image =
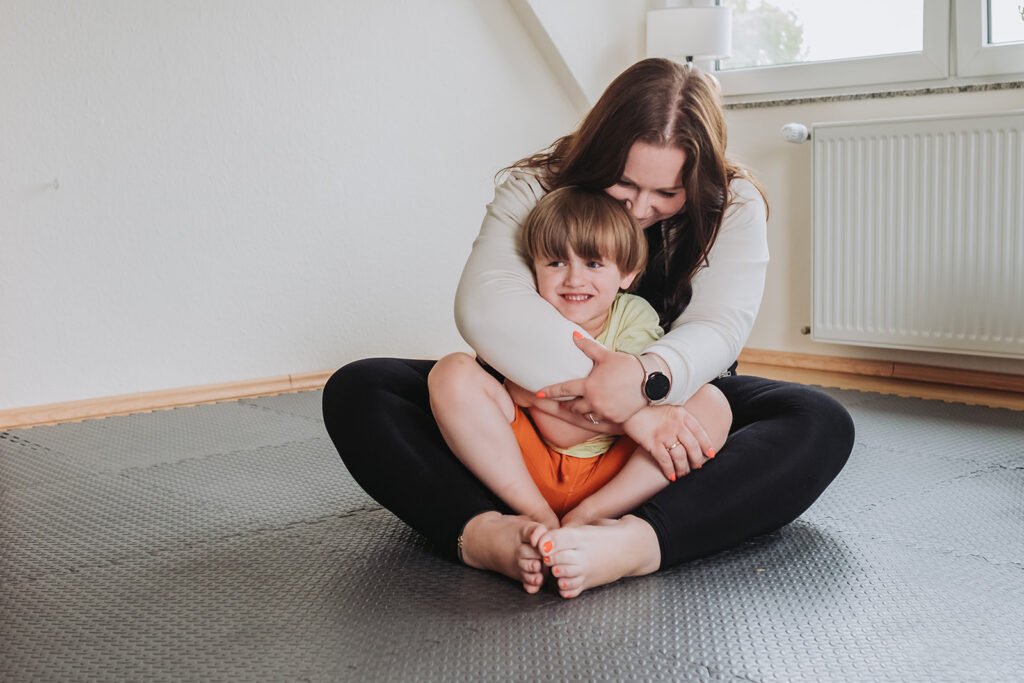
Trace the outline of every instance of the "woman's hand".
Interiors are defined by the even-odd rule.
[[[591,433],[573,443],[578,443],[584,441],[595,433],[621,435],[625,433],[620,424],[605,420],[595,424],[586,418],[577,414],[571,410],[565,401],[559,401],[548,398],[540,398],[517,384],[506,379],[505,386],[515,404],[521,407],[530,409],[536,419],[537,413],[545,413]]]
[[[694,469],[698,469],[709,459],[706,455],[712,447],[711,442],[703,427],[683,406],[661,405],[645,407],[623,424],[627,435],[651,454],[667,478],[674,482],[677,477],[684,476]]]
[[[574,332],[574,342],[595,364],[587,377],[544,387],[537,395],[542,398],[555,399],[570,397],[580,397],[563,403],[571,411],[596,425],[603,421],[623,423],[648,404],[642,392],[644,373],[643,367],[635,356],[619,352],[613,352],[594,340]]]

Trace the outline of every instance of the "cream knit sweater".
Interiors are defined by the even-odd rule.
[[[579,327],[567,320],[537,294],[531,272],[519,249],[519,229],[524,219],[545,191],[530,173],[515,172],[496,187],[494,200],[488,205],[483,223],[462,274],[455,300],[455,321],[462,336],[485,361],[516,383],[532,391],[551,384],[587,376],[593,364],[574,344],[571,333]],[[694,276],[692,301],[663,337],[645,350],[660,355],[670,366],[674,383],[667,402],[682,404],[699,388],[733,363],[750,334],[762,297],[768,258],[765,204],[753,184],[742,178],[731,182],[731,200],[718,237],[709,254],[709,265]]]

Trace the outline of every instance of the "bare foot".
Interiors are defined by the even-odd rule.
[[[566,513],[561,520],[560,526],[582,526],[596,523],[597,518],[586,509],[586,503],[584,500],[580,505]]]
[[[564,598],[574,598],[586,589],[610,583],[627,576],[637,576],[652,573],[660,566],[660,546],[652,527],[638,517],[628,515],[620,520],[601,520],[586,526],[567,526],[547,532],[540,537],[538,547],[545,556],[544,564],[550,567],[552,575],[557,581],[559,593]]]
[[[540,537],[548,531],[547,527],[525,516],[503,515],[495,510],[475,516],[466,526],[463,532],[463,542],[462,557],[465,564],[472,567],[494,571],[521,582],[527,593],[537,593],[543,584],[544,576],[541,556],[537,549]]]
[[[561,525],[557,516],[553,511],[550,506],[544,504],[544,507],[532,512],[525,512],[523,516],[537,522],[546,527],[548,530],[557,528]]]

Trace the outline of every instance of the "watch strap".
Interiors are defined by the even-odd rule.
[[[671,382],[668,378],[667,373],[663,372],[662,361],[658,358],[652,355],[646,354],[641,354],[636,356],[643,369],[643,376],[641,386],[641,393],[649,405],[659,404],[663,402],[667,397],[671,390]],[[662,377],[669,383],[669,387],[664,396],[657,399],[651,399],[647,389],[647,384],[653,375]]]

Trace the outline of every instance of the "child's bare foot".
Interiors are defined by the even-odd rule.
[[[598,518],[586,509],[585,501],[575,508],[566,513],[561,519],[560,526],[582,526],[595,523]]]
[[[527,517],[506,515],[493,511],[480,514],[469,521],[463,532],[462,560],[469,566],[494,571],[521,582],[527,593],[535,593],[540,590],[544,577],[541,556],[537,549],[540,537],[548,531],[547,527]]]
[[[545,506],[544,509],[531,513],[524,514],[524,516],[537,522],[544,526],[547,530],[556,529],[561,525],[557,516],[549,506]]]
[[[567,598],[575,597],[586,589],[613,582],[623,577],[644,575],[656,571],[660,565],[660,546],[652,527],[638,517],[629,515],[619,520],[600,520],[587,526],[567,526],[547,532],[540,537],[538,547],[545,557],[544,564],[550,567],[552,575],[557,582],[560,596]]]

